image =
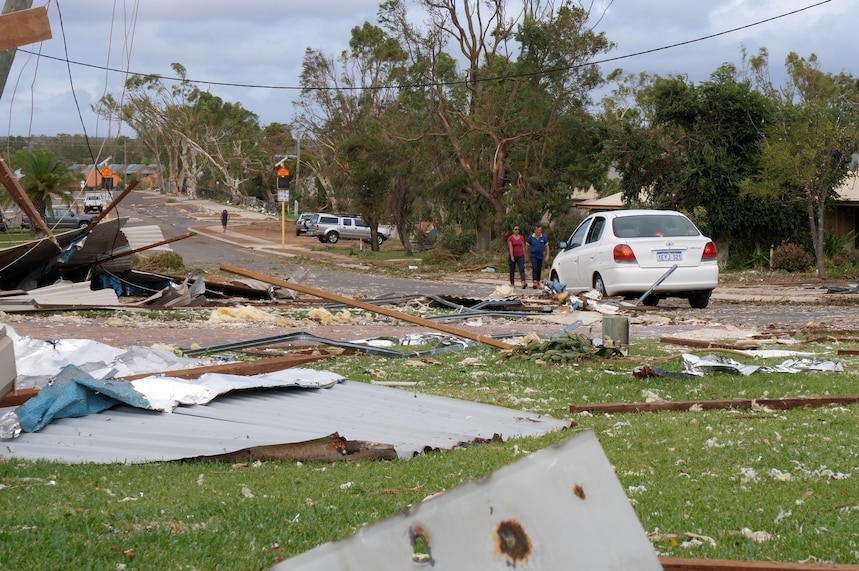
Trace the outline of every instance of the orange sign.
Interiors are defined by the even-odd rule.
[[[113,174],[112,170],[108,167],[103,167],[105,168],[101,169],[100,173],[102,177],[111,177],[114,175]]]
[[[284,177],[289,176],[289,170],[282,166],[277,170],[277,176],[280,177]]]

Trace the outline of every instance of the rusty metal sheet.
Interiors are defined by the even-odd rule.
[[[465,484],[407,509],[395,516],[363,529],[346,539],[323,545],[272,567],[277,571],[314,571],[318,570],[385,571],[425,568],[435,571],[459,571],[463,569],[549,571],[564,569],[657,571],[663,568],[593,432],[589,430],[555,446],[534,453],[481,479]]]

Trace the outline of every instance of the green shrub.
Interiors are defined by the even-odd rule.
[[[845,250],[848,245],[853,243],[856,237],[855,233],[851,231],[844,235],[836,237],[835,235],[830,232],[826,232],[824,238],[824,255],[826,258],[833,259],[836,255]]]
[[[452,226],[447,226],[440,232],[437,244],[437,247],[447,251],[458,259],[473,249],[476,244],[476,234],[474,230],[464,230],[457,232]]]
[[[859,250],[850,248],[852,249],[843,249],[832,255],[831,259],[834,266],[859,266]]]
[[[790,272],[803,272],[808,270],[814,263],[814,259],[808,252],[798,245],[790,243],[784,243],[773,250],[771,262],[772,269]]]

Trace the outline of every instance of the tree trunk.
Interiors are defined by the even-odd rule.
[[[809,219],[818,277],[823,280],[827,279],[824,262],[824,251],[823,247],[824,233],[823,221],[825,213],[825,196],[820,196],[815,200],[814,195],[811,191],[807,191],[807,207]],[[815,205],[817,208],[817,216],[815,216]]]

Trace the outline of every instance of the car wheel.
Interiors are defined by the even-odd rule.
[[[296,236],[300,236],[301,234],[300,230],[297,227],[295,234]]]
[[[332,244],[336,244],[339,240],[339,234],[336,232],[330,232],[327,236],[326,238],[328,243]]]
[[[87,221],[82,221],[78,223],[78,228],[83,228],[89,225],[90,223]]]
[[[384,243],[385,239],[385,237],[381,234],[377,234],[377,244],[380,246]]]
[[[603,296],[607,296],[607,293],[606,289],[605,284],[601,275],[596,273],[593,280],[593,288],[599,292]]]
[[[692,308],[697,309],[703,309],[707,307],[711,296],[712,290],[706,290],[704,291],[699,291],[692,294],[689,298],[689,303]]]

